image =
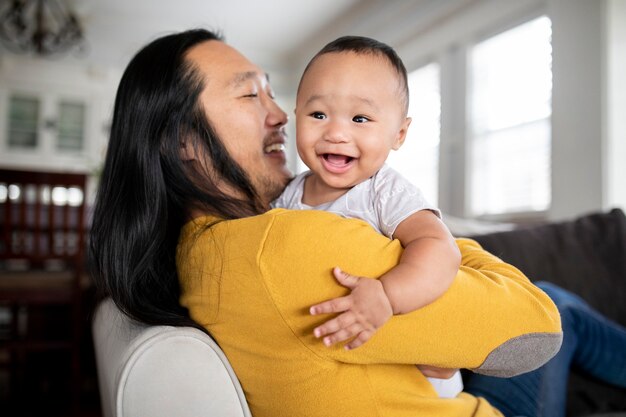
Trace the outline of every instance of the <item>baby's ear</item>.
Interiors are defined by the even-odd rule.
[[[398,132],[396,138],[392,147],[393,150],[397,150],[401,147],[404,142],[406,138],[407,132],[412,120],[410,117],[406,117],[402,123]]]

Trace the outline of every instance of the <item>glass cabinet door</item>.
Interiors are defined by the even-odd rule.
[[[38,98],[18,95],[10,97],[9,103],[8,138],[7,144],[9,148],[30,149],[35,149],[39,143],[38,127],[40,115],[40,102]]]
[[[85,121],[85,104],[80,102],[61,101],[59,104],[58,110],[57,141],[56,145],[58,150],[62,150],[79,151],[83,149]]]
[[[26,94],[15,94],[10,96],[8,105],[7,134],[6,144],[8,149],[20,151],[48,152],[52,151],[59,154],[73,153],[85,151],[86,116],[87,110],[85,102],[79,100],[57,99],[53,97],[46,97],[30,96]]]

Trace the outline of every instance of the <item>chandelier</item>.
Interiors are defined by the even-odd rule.
[[[63,0],[0,0],[5,5],[0,7],[0,39],[8,50],[18,53],[32,53],[42,56],[50,56],[66,52],[76,47],[79,52],[84,52],[86,46],[81,26],[75,15],[63,4]]]

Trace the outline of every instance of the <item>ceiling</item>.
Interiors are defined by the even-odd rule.
[[[480,0],[263,0],[58,0],[64,2],[78,15],[87,39],[86,54],[69,54],[56,60],[64,63],[83,65],[91,71],[112,70],[120,73],[139,49],[159,36],[187,29],[201,27],[221,32],[227,42],[271,74],[275,91],[290,90],[296,82],[305,64],[323,45],[339,36],[348,34],[371,36],[395,47],[406,40],[407,34],[419,33],[424,27],[441,22],[441,18]],[[0,8],[9,4],[9,0],[0,0]],[[7,52],[0,45],[0,55]]]
[[[331,22],[358,5],[359,0],[326,0],[304,1],[281,0],[111,0],[66,0],[82,19],[88,42],[88,56],[83,58],[97,64],[123,68],[137,50],[152,39],[167,33],[197,27],[201,27],[221,31],[229,44],[236,47],[252,60],[264,67],[281,65],[291,52],[295,50]]]

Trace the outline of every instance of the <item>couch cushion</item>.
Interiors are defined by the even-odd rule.
[[[581,296],[600,312],[626,326],[626,218],[621,210],[615,209],[609,212],[590,214],[571,221],[554,223],[472,237],[487,250],[519,268],[533,281],[542,280],[553,282]]]
[[[579,295],[597,310],[621,324],[626,326],[626,218],[621,210],[615,209],[609,212],[589,214],[571,221],[553,223],[472,237],[487,250],[519,268],[533,281],[540,280],[550,281]],[[574,370],[568,384],[567,416],[586,416],[596,413],[626,411],[626,390],[610,386]]]

